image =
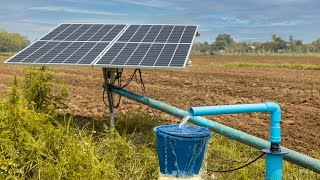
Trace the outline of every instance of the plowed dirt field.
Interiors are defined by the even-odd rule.
[[[148,95],[152,98],[186,110],[192,106],[216,105],[265,102],[272,101],[279,103],[282,109],[282,133],[283,141],[282,145],[304,153],[313,156],[314,150],[320,149],[320,70],[303,70],[272,68],[234,67],[218,67],[207,65],[211,63],[223,63],[235,61],[248,62],[283,63],[305,63],[320,64],[320,58],[304,57],[264,57],[242,56],[191,56],[194,65],[183,70],[142,70],[143,77]],[[57,70],[57,78],[64,80],[70,88],[67,109],[59,109],[60,112],[89,117],[103,117],[107,111],[102,100],[102,70],[98,68],[50,68]],[[269,137],[269,124],[268,115],[257,113],[242,115],[228,115],[209,117],[213,120],[265,139]],[[9,86],[13,73],[23,77],[23,66],[9,66],[2,64],[3,60],[0,60],[0,96],[6,96],[6,90]],[[139,109],[151,113],[150,108],[122,97],[121,107],[116,110],[117,114]],[[127,89],[142,94],[141,86],[134,82],[129,85]],[[157,116],[161,116],[169,121],[179,122],[178,119],[155,110]],[[125,81],[131,74],[133,70],[125,70],[124,75]]]

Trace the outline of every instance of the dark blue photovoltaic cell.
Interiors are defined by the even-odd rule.
[[[114,59],[111,63],[111,65],[124,65],[135,50],[137,48],[138,44],[139,43],[129,43],[122,49],[121,54],[120,52],[116,58],[114,58]]]
[[[174,53],[177,46],[177,44],[166,44],[163,49],[161,53],[154,66],[168,66],[172,58]]]
[[[198,27],[194,26],[188,26],[176,25],[178,26],[170,25],[130,25],[128,29],[124,32],[118,40],[118,42],[144,42],[165,43],[191,43],[195,34],[196,28]]]
[[[79,64],[91,64],[95,59],[104,49],[109,43],[107,42],[102,42],[98,43],[94,46],[95,47],[91,49],[89,53],[84,56],[78,63]]]
[[[50,40],[56,36],[60,33],[65,29],[71,25],[72,24],[62,24],[49,33],[42,38],[40,39],[43,40]]]
[[[62,63],[67,59],[79,48],[85,43],[82,42],[73,42],[70,46],[65,49],[56,57],[49,62],[52,63],[58,64]]]
[[[45,40],[66,41],[112,41],[121,31],[126,26],[124,25],[93,24],[62,24],[47,35],[43,38],[40,40]]]
[[[53,59],[55,57],[67,47],[72,43],[70,42],[62,42],[60,43],[52,49],[49,51],[43,56],[36,61],[34,62],[37,63],[47,63]]]
[[[116,25],[104,25],[98,32],[89,39],[89,41],[100,41],[105,35],[106,37],[106,34]]]
[[[151,44],[139,44],[138,48],[136,50],[127,62],[126,65],[139,65],[141,61],[144,57],[151,46]]]
[[[161,25],[153,25],[150,30],[147,34],[143,40],[143,42],[153,42],[156,38],[163,26]]]
[[[139,29],[140,25],[131,25],[121,36],[118,40],[120,42],[129,42],[129,41],[135,33]]]
[[[144,25],[139,28],[139,29],[134,35],[131,39],[130,42],[141,42],[146,35],[149,30],[151,27],[151,25]]]
[[[22,61],[24,63],[32,63],[36,61],[38,59],[44,55],[53,48],[60,43],[58,42],[49,42],[37,50],[30,54],[30,56],[29,56]]]
[[[75,31],[82,25],[80,24],[73,24],[67,28],[60,33],[55,37],[54,36],[53,40],[63,40],[73,33]]]
[[[85,33],[88,29],[89,28],[93,25],[90,24],[85,24],[83,25],[76,30],[68,36],[65,40],[68,41],[76,41],[81,35]]]
[[[145,57],[142,61],[140,65],[143,66],[153,66],[155,62],[160,54],[160,53],[163,48],[164,44],[153,44],[149,50]]]
[[[63,63],[70,64],[77,64],[78,61],[85,55],[94,47],[96,43],[94,42],[87,42],[85,43],[72,55]]]
[[[48,42],[46,41],[38,41],[36,42],[16,55],[7,62],[20,62],[25,58],[29,56],[29,55],[37,50],[45,44]]]
[[[175,26],[167,42],[168,43],[179,43],[181,37],[185,28],[185,26]]]
[[[116,26],[112,28],[110,32],[105,36],[103,37],[101,41],[111,41],[122,31],[125,26],[126,25],[116,25]]]
[[[161,43],[165,43],[170,35],[172,30],[173,30],[173,26],[164,26],[157,37],[155,41],[156,42]]]
[[[180,41],[180,43],[191,43],[195,34],[196,28],[198,27],[194,26],[187,26],[185,29],[185,30],[182,37]]]
[[[185,62],[186,62],[188,53],[191,46],[191,44],[179,44],[174,55],[170,64],[170,66],[180,67],[184,66]]]
[[[126,44],[127,43],[115,43],[107,52],[97,63],[98,64],[105,64],[107,65],[111,63],[112,61],[118,54],[123,48]]]
[[[80,41],[88,41],[99,29],[103,26],[100,24],[96,24],[98,25],[94,25],[89,28],[91,29],[89,29],[76,40]]]

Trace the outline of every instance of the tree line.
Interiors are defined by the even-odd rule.
[[[193,53],[216,53],[214,52],[248,53],[252,52],[257,53],[275,52],[279,53],[284,52],[291,53],[289,52],[302,53],[311,53],[315,52],[320,53],[320,38],[310,43],[305,43],[301,40],[294,39],[292,35],[286,40],[282,39],[281,37],[276,35],[272,35],[271,40],[264,42],[251,42],[247,41],[237,42],[232,38],[230,34],[219,34],[216,38],[214,42],[210,43],[206,42],[194,42],[192,50]],[[0,28],[0,52],[16,52],[24,48],[30,44],[28,38],[18,33],[11,33],[4,30]],[[201,36],[200,35],[197,31],[197,36]]]
[[[30,44],[30,41],[24,36],[18,33],[12,33],[8,32],[3,29],[0,29],[0,52],[16,52],[24,48]]]
[[[193,45],[192,52],[197,53],[215,53],[215,52],[248,53],[252,52],[257,53],[275,52],[280,53],[286,52],[287,53],[293,52],[296,53],[311,53],[320,52],[320,38],[310,43],[305,43],[301,40],[294,39],[292,35],[286,40],[282,39],[281,37],[276,35],[272,35],[271,40],[264,42],[247,42],[245,41],[241,42],[237,42],[232,38],[230,34],[219,34],[214,42],[210,43],[206,42],[195,42]]]

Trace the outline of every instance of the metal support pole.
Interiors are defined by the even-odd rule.
[[[117,69],[112,68],[114,69],[103,68],[104,83],[104,87],[107,91],[108,102],[109,106],[110,122],[110,126],[111,128],[115,128],[115,124],[114,107],[114,97],[112,92],[111,91],[110,85],[112,85],[114,83],[117,71]]]

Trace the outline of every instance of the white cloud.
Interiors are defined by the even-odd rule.
[[[127,3],[136,5],[149,7],[158,8],[162,8],[167,7],[173,4],[170,3],[165,1],[153,0],[116,0],[119,2]]]
[[[33,7],[29,8],[29,10],[40,11],[44,11],[61,12],[71,13],[84,14],[100,15],[109,16],[120,16],[127,15],[122,13],[117,13],[106,11],[89,10],[85,9],[73,8],[62,6],[42,6],[40,7]]]

